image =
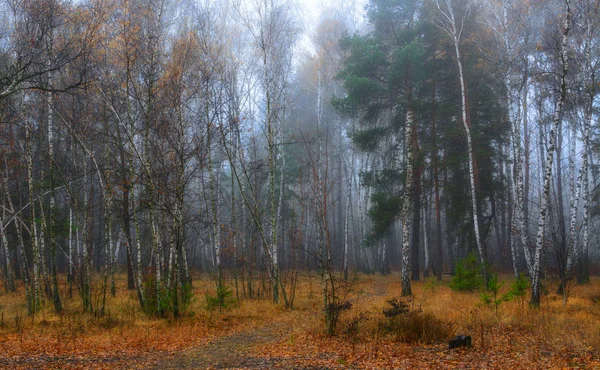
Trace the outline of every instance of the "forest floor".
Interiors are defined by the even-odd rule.
[[[292,310],[270,303],[268,299],[242,299],[239,305],[233,301],[223,310],[207,310],[206,295],[215,294],[210,278],[194,280],[195,298],[183,318],[149,318],[141,312],[134,295],[125,289],[124,282],[120,281],[117,296],[109,301],[107,315],[97,316],[82,313],[78,296],[66,301],[63,315],[54,315],[49,304],[33,318],[26,316],[23,293],[0,294],[0,369],[201,369],[205,368],[280,369],[361,369],[458,368],[523,369],[578,368],[600,369],[600,279],[594,277],[591,284],[572,287],[566,306],[561,296],[554,294],[556,284],[547,281],[549,294],[543,296],[541,308],[534,309],[514,301],[501,303],[497,310],[484,304],[478,292],[468,293],[454,292],[444,283],[428,278],[413,285],[413,298],[405,301],[410,312],[400,321],[389,320],[382,312],[393,298],[399,298],[400,280],[399,275],[377,276],[358,275],[342,292],[352,305],[351,309],[341,313],[335,336],[325,334],[319,281],[315,274],[301,275]],[[448,350],[448,338],[458,334],[471,335],[473,342],[472,348]],[[504,291],[510,286],[511,277],[507,276]]]

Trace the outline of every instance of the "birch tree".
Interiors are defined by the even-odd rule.
[[[273,294],[273,301],[279,303],[280,270],[277,253],[277,200],[275,188],[275,183],[278,130],[281,130],[286,82],[286,77],[289,70],[292,50],[295,40],[296,31],[293,19],[292,8],[290,4],[273,0],[255,0],[250,8],[245,8],[245,12],[238,4],[238,11],[242,17],[245,27],[252,37],[257,57],[260,61],[260,75],[259,79],[264,96],[262,103],[264,107],[263,118],[266,135],[267,146],[269,209],[269,251],[268,255],[271,262],[271,283]]]
[[[572,28],[572,16],[570,0],[565,0],[565,15],[562,23],[561,32],[562,36],[558,52],[559,64],[561,69],[558,73],[559,85],[557,98],[555,103],[553,120],[551,129],[549,133],[546,157],[544,163],[544,167],[542,193],[538,221],[538,226],[535,249],[532,262],[530,268],[531,283],[532,287],[531,304],[537,307],[540,303],[540,283],[539,279],[540,273],[541,254],[545,243],[544,237],[546,224],[548,217],[548,211],[554,154],[556,147],[556,138],[562,116],[563,108],[567,93],[567,75],[569,71],[569,58],[568,49],[570,32]]]
[[[408,296],[412,295],[409,272],[410,264],[410,243],[412,216],[412,207],[413,187],[414,183],[413,176],[414,159],[413,154],[413,147],[412,143],[414,135],[413,134],[414,119],[411,107],[407,107],[406,116],[404,145],[406,152],[406,176],[403,201],[402,242],[402,270],[401,274],[402,286],[402,296]],[[400,148],[400,143],[397,144]]]
[[[489,4],[490,12],[492,16],[488,23],[499,39],[504,60],[501,72],[505,89],[508,114],[510,122],[511,142],[511,160],[513,167],[510,178],[512,191],[511,202],[515,203],[513,208],[516,212],[516,217],[510,217],[515,223],[514,227],[517,232],[525,257],[527,265],[531,267],[531,253],[528,238],[528,221],[526,216],[528,212],[525,165],[529,158],[525,153],[522,143],[522,136],[528,136],[527,132],[522,133],[521,126],[526,127],[527,117],[526,104],[526,98],[528,91],[527,83],[529,71],[527,51],[529,36],[529,30],[527,24],[523,24],[523,20],[528,21],[529,6],[525,3],[519,3],[509,0],[503,0],[498,7],[493,3]],[[513,271],[516,277],[518,276],[519,249],[511,244],[511,252],[513,263]]]
[[[469,171],[469,189],[471,196],[472,217],[476,243],[480,261],[485,275],[485,253],[480,234],[479,218],[477,201],[476,184],[476,164],[474,156],[473,142],[469,114],[468,100],[466,82],[460,48],[465,24],[470,14],[474,3],[470,0],[467,0],[462,6],[462,14],[456,16],[455,3],[456,0],[432,0],[437,10],[437,14],[434,17],[434,23],[449,36],[453,44],[458,71],[461,90],[461,113],[462,122],[465,133],[467,144]]]
[[[600,67],[600,62],[596,57],[595,61],[592,56],[592,49],[594,45],[598,45],[598,39],[596,33],[600,24],[600,18],[598,15],[600,8],[600,1],[586,1],[582,10],[585,15],[584,60],[584,70],[586,75],[585,84],[586,99],[583,136],[583,162],[580,170],[582,174],[583,208],[583,236],[579,264],[580,272],[578,277],[579,283],[589,283],[589,261],[588,259],[590,230],[590,199],[589,174],[591,150],[590,143],[590,132],[593,122],[593,109],[597,91],[597,79],[596,75],[597,71]]]

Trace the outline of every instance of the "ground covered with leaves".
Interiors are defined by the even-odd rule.
[[[73,369],[190,368],[306,369],[373,368],[469,368],[513,369],[580,368],[600,369],[600,280],[594,278],[589,285],[572,287],[566,304],[561,296],[551,294],[555,289],[549,281],[540,309],[534,309],[516,299],[504,300],[497,305],[480,292],[457,292],[450,289],[448,280],[440,283],[431,278],[414,284],[412,299],[400,299],[400,277],[393,274],[386,277],[359,275],[349,287],[348,298],[350,308],[341,313],[335,336],[326,335],[318,281],[316,277],[303,276],[299,285],[293,310],[269,303],[269,298],[233,300],[224,309],[206,308],[212,285],[209,278],[195,280],[195,299],[183,318],[149,318],[140,311],[134,295],[122,287],[111,301],[107,312],[103,317],[82,313],[76,298],[67,301],[63,315],[54,315],[49,306],[33,318],[26,315],[23,297],[18,294],[1,294],[0,299],[0,368],[32,369],[49,368]],[[458,334],[472,336],[472,348],[448,350],[448,340]],[[512,277],[505,276],[507,283],[499,293],[506,294]]]

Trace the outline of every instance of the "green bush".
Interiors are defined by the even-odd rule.
[[[187,282],[181,285],[181,297],[180,310],[184,312],[187,311],[187,310],[193,301],[193,287],[191,283]]]
[[[499,296],[500,290],[504,284],[504,282],[499,282],[497,274],[490,274],[488,280],[487,291],[481,294],[480,297],[483,303],[487,305],[491,306],[495,309],[496,315],[498,312],[498,307],[502,302],[510,300],[511,296],[507,294]]]
[[[177,290],[167,288],[162,283],[158,290],[155,278],[153,274],[149,274],[144,280],[142,285],[145,298],[144,312],[150,316],[165,316],[165,314],[172,313],[176,318],[187,311],[193,299],[193,290],[191,284],[187,283],[180,285]],[[158,304],[158,298],[160,298],[160,304]]]
[[[144,311],[147,315],[151,316],[155,316],[159,314],[159,310],[163,307],[158,307],[157,301],[158,299],[158,294],[161,294],[161,292],[157,290],[156,284],[156,280],[153,273],[149,273],[144,279],[142,283],[142,288],[144,292],[145,301],[144,302]]]
[[[459,291],[472,291],[480,288],[483,284],[483,280],[480,274],[481,268],[477,261],[477,257],[472,251],[467,257],[459,260],[456,264],[455,273],[449,286],[452,290]]]
[[[225,284],[218,284],[215,296],[212,296],[206,293],[207,309],[210,310],[214,310],[218,309],[221,310],[229,307],[233,304],[234,300],[232,297],[233,293],[232,289],[227,287]]]
[[[518,277],[511,285],[511,287],[507,295],[510,300],[514,299],[518,302],[521,309],[523,309],[525,304],[526,297],[527,291],[529,288],[529,284],[528,279],[521,272]]]

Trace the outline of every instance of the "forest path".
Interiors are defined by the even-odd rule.
[[[190,348],[172,357],[159,362],[153,369],[251,369],[288,368],[275,358],[260,357],[254,349],[263,345],[280,341],[291,332],[292,328],[289,322],[276,320],[259,327],[230,334],[218,338],[206,344]]]
[[[306,325],[310,326],[315,316],[320,314],[320,310],[314,307],[282,311],[276,316],[266,315],[273,318],[269,320],[264,317],[250,327],[217,337],[209,342],[190,347],[174,355],[160,360],[151,369],[286,369],[309,370],[324,370],[342,368],[349,368],[341,364],[329,366],[315,365],[313,360],[324,359],[331,357],[338,358],[334,351],[327,353],[313,353],[309,351],[281,357],[269,350],[264,351],[265,348],[272,348],[279,344],[294,343],[296,337],[312,329],[307,329]],[[368,278],[360,283],[365,289],[361,296],[361,300],[388,295],[388,286],[375,282]],[[310,290],[309,295],[320,294],[315,288]],[[314,287],[318,287],[318,283],[314,283]]]

